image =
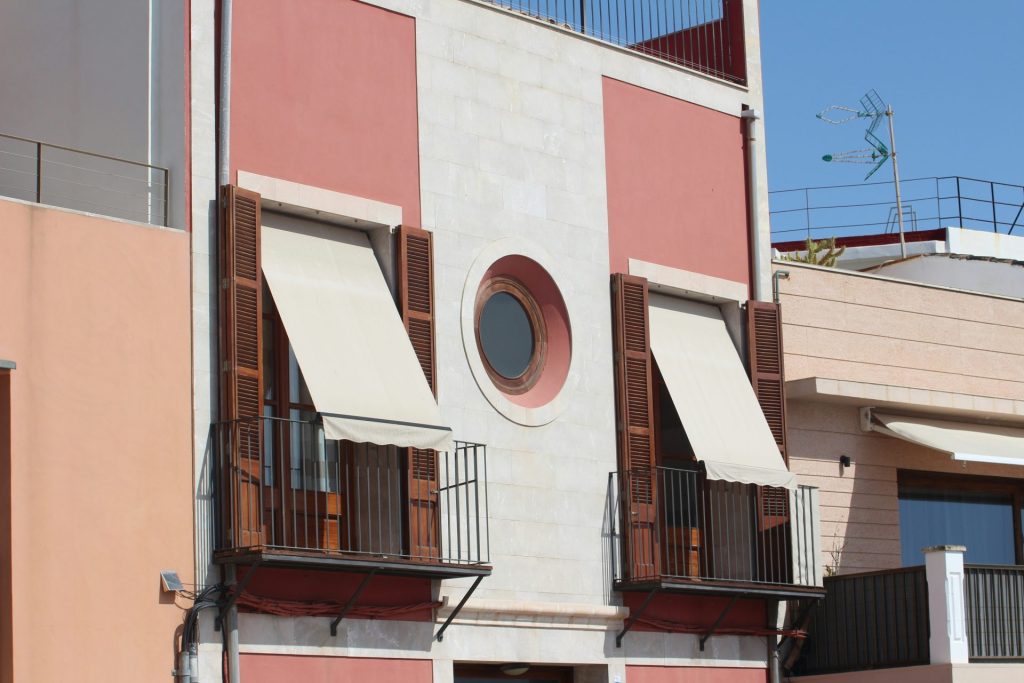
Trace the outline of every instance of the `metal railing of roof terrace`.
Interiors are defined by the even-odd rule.
[[[579,33],[691,68],[715,77],[738,83],[746,82],[742,0],[486,0],[491,3]]]
[[[140,162],[6,134],[0,134],[0,195],[13,198],[167,227],[169,216],[169,169]]]
[[[769,191],[773,242],[898,232],[894,187],[891,181],[825,186]],[[950,227],[961,227],[1007,234],[1024,234],[1024,186],[958,176],[905,179],[901,181],[905,231],[910,232]]]

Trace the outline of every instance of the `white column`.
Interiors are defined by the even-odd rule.
[[[930,634],[930,660],[931,664],[968,663],[969,652],[966,632],[964,570],[963,555],[966,550],[964,546],[945,545],[924,548],[929,610]]]

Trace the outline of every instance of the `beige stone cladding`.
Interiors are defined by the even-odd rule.
[[[845,574],[900,566],[897,472],[902,469],[1007,477],[1024,477],[1020,467],[954,461],[940,452],[861,429],[859,409],[882,403],[896,410],[929,412],[959,419],[998,419],[1010,423],[1022,421],[1024,398],[1024,356],[1020,344],[1024,330],[1024,301],[971,293],[831,269],[777,262],[774,269],[790,271],[789,278],[779,280],[783,316],[791,467],[799,475],[801,483],[821,487],[822,560]],[[838,381],[823,383],[839,387],[832,397],[802,391],[812,377]],[[841,454],[851,457],[849,469],[839,464]]]

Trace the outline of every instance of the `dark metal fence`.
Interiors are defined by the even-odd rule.
[[[891,181],[803,188],[770,192],[772,238],[775,242],[896,232],[898,228],[894,187]],[[908,232],[949,227],[962,227],[1008,234],[1024,234],[1024,186],[956,176],[906,179],[901,182],[904,228]]]
[[[826,597],[813,606],[806,640],[793,673],[805,675],[929,664],[929,628],[928,595],[924,566],[919,566],[887,571],[825,577]]]
[[[170,180],[168,169],[147,164],[15,136],[0,134],[0,195],[30,201],[158,225],[168,225]]]
[[[708,480],[698,471],[659,467],[653,472],[623,472],[610,474],[610,520],[615,581],[624,582],[663,580],[814,586],[819,584],[815,488],[801,486],[794,493],[785,489]]]
[[[490,559],[485,445],[456,441],[454,451],[437,453],[436,471],[410,485],[405,448],[326,440],[321,422],[265,417],[214,424],[213,431],[217,462],[215,487],[219,520],[217,550],[252,548],[359,556],[374,556],[453,564],[486,564]]]
[[[965,604],[970,661],[1003,660],[1024,660],[1024,566],[966,565]]]
[[[495,4],[595,38],[689,67],[719,78],[741,83],[746,81],[742,0],[488,0]]]

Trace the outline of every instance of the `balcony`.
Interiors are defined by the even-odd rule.
[[[537,0],[487,0],[494,4],[600,40],[681,65],[730,82],[746,84],[743,12],[742,0]]]
[[[774,597],[814,597],[822,594],[817,537],[817,489],[803,486],[792,492],[785,489],[709,480],[699,471],[659,467],[653,472],[622,472],[610,474],[609,524],[612,529],[613,580],[616,590],[668,590],[695,593]]]
[[[976,663],[1024,663],[1024,566],[967,565],[948,570],[950,581],[937,566],[917,566],[884,571],[827,577],[824,582],[827,597],[811,608],[808,635],[793,671],[797,675],[834,674],[879,669],[963,662]],[[961,656],[957,658],[957,633],[962,641]],[[1024,675],[1024,665],[1018,673]]]
[[[168,169],[139,162],[0,133],[0,195],[33,202],[155,225],[169,226],[170,173]]]
[[[215,424],[212,428],[216,450],[217,536],[215,562],[328,569],[438,578],[480,577],[490,573],[485,445],[455,441],[454,452],[417,451],[412,458],[408,449],[326,440],[321,422],[262,417]]]

